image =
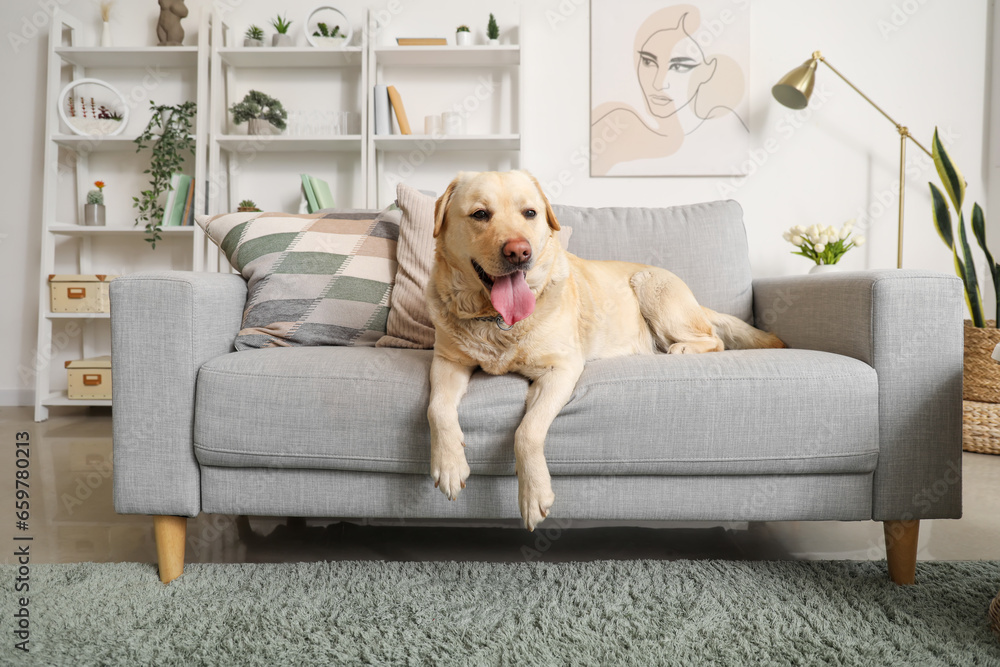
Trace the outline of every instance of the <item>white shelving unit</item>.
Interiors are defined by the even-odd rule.
[[[462,46],[399,46],[388,44],[389,38],[377,30],[370,42],[368,91],[371,99],[376,84],[396,85],[403,100],[413,134],[375,134],[374,104],[369,101],[368,126],[373,130],[367,137],[369,207],[380,207],[395,197],[393,192],[382,192],[382,173],[388,160],[401,154],[415,155],[418,162],[428,159],[433,155],[453,152],[480,153],[492,156],[494,162],[486,164],[483,155],[462,155],[462,163],[472,168],[518,168],[521,144],[523,80],[520,70],[522,59],[522,46],[517,44]],[[424,117],[411,112],[415,107],[407,104],[408,92],[421,86],[413,78],[429,71],[431,77],[489,76],[501,95],[509,99],[509,121],[493,133],[431,136],[424,134]],[[405,74],[411,82],[405,88],[395,84],[395,76]],[[368,26],[378,24],[369,13]],[[522,14],[518,25],[524,25]]]
[[[109,215],[106,226],[83,226],[83,204],[92,180],[91,158],[102,161],[103,166],[135,153],[138,131],[133,119],[123,135],[109,137],[92,137],[70,134],[61,122],[57,108],[59,92],[68,81],[86,78],[96,69],[135,83],[140,96],[150,91],[139,86],[151,71],[196,83],[199,125],[206,115],[208,54],[203,45],[176,47],[90,47],[82,45],[82,24],[72,16],[56,8],[50,26],[46,80],[47,86],[46,122],[39,285],[37,354],[33,370],[35,384],[34,415],[36,422],[47,419],[50,406],[110,406],[109,400],[71,400],[53,382],[53,375],[63,368],[56,354],[74,354],[73,349],[81,348],[83,358],[108,353],[110,346],[106,323],[103,328],[95,326],[111,317],[106,313],[51,313],[47,276],[61,273],[112,274],[107,257],[119,248],[130,258],[110,261],[113,267],[126,265],[137,257],[136,250],[149,252],[144,229],[133,226],[133,220]],[[197,236],[196,227],[164,227],[156,261],[169,262],[172,268],[191,268],[193,239]],[[204,182],[205,159],[197,135],[193,167],[197,182]],[[75,336],[67,336],[64,331],[76,320]],[[202,188],[196,188],[195,202],[204,202]],[[148,97],[142,97],[132,109],[140,108]],[[189,160],[185,169],[193,168]]]
[[[358,45],[337,50],[308,47],[247,48],[218,10],[203,11],[196,47],[84,47],[80,22],[58,9],[51,24],[48,50],[46,124],[39,288],[38,356],[47,358],[35,371],[35,420],[45,420],[51,406],[109,405],[110,401],[76,401],[50,386],[62,366],[55,353],[70,354],[53,342],[56,329],[78,320],[83,357],[109,353],[108,314],[51,314],[47,278],[52,273],[123,273],[103,262],[108,244],[144,261],[133,249],[146,249],[144,229],[132,226],[132,219],[109,218],[107,227],[82,226],[84,197],[91,183],[91,158],[103,166],[129,160],[141,122],[115,137],[90,137],[74,135],[60,122],[56,99],[65,82],[103,73],[138,85],[124,89],[138,111],[152,95],[137,84],[152,71],[174,71],[192,86],[197,105],[194,164],[185,163],[185,172],[194,174],[196,212],[218,213],[233,210],[241,198],[286,193],[283,208],[289,210],[289,188],[299,189],[287,166],[336,180],[338,208],[377,208],[393,198],[394,193],[378,191],[388,161],[425,150],[427,141],[433,142],[433,153],[459,162],[465,168],[517,168],[521,145],[522,111],[522,47],[516,43],[497,46],[393,46],[380,31],[356,30]],[[489,103],[494,115],[471,135],[374,135],[373,88],[378,83],[409,82],[400,88],[404,100],[435,95],[431,90],[443,85],[451,95],[483,77],[499,90]],[[278,100],[289,90],[321,110],[361,111],[360,134],[339,134],[250,136],[231,126],[229,109],[251,85],[266,92],[274,86]],[[228,272],[228,263],[198,226],[163,228],[156,252],[170,258],[170,268]],[[417,105],[407,107],[414,132],[423,131],[423,117],[416,114]],[[364,25],[377,25],[369,11]],[[73,176],[59,175],[71,163]],[[70,194],[73,202],[68,213],[65,201]]]
[[[208,213],[218,213],[235,210],[239,201],[248,195],[240,190],[246,171],[268,163],[269,156],[284,154],[300,155],[305,165],[321,165],[328,169],[336,159],[354,161],[350,176],[360,182],[360,193],[355,200],[338,201],[338,207],[362,207],[367,198],[365,137],[367,133],[366,94],[368,53],[366,32],[361,31],[361,45],[337,50],[311,47],[242,47],[242,38],[217,11],[211,18],[212,43],[210,104],[212,111],[207,137],[208,169],[211,180],[208,199]],[[241,83],[262,78],[274,81],[276,75],[309,76],[309,87],[340,79],[341,86],[351,79],[357,79],[357,90],[342,90],[343,99],[356,99],[359,107],[342,109],[361,113],[361,134],[315,135],[251,135],[234,133],[231,127],[229,107],[243,98]],[[215,246],[206,240],[201,250],[203,259],[196,257],[196,268],[209,270],[228,270],[228,263]],[[276,189],[299,188],[290,178],[285,178]],[[260,86],[264,93],[271,94],[266,86]],[[274,96],[285,101],[282,94]]]

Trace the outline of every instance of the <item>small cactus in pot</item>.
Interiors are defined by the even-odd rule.
[[[105,211],[103,191],[105,184],[103,181],[95,181],[94,185],[98,188],[97,189],[88,191],[84,208],[84,225],[97,226],[105,225]]]

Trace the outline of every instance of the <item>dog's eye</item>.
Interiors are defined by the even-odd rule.
[[[477,220],[483,221],[489,219],[489,213],[483,209],[479,209],[472,213],[471,217]]]
[[[524,217],[525,217],[529,219],[536,217],[537,213],[534,209],[528,209],[523,212]]]

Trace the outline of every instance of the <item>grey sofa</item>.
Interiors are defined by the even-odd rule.
[[[605,520],[876,520],[885,522],[890,576],[899,583],[913,582],[918,520],[961,516],[962,291],[957,277],[923,271],[887,270],[752,280],[740,205],[730,201],[663,209],[554,207],[562,224],[574,227],[569,249],[583,258],[629,260],[663,266],[682,276],[702,303],[777,333],[791,349],[617,358],[589,363],[572,398],[552,426],[545,448],[556,496],[553,517]],[[457,502],[447,502],[429,480],[428,373],[432,351],[381,348],[301,347],[233,351],[247,292],[241,276],[220,273],[167,272],[127,275],[111,283],[115,507],[120,513],[153,515],[163,582],[182,572],[185,519],[203,512],[250,515],[421,518],[518,518],[513,435],[521,417],[528,381],[520,376],[475,375],[459,410],[473,476]]]

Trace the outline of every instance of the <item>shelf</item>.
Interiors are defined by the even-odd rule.
[[[47,312],[45,316],[46,318],[51,320],[62,319],[110,319],[110,313],[57,313]]]
[[[60,406],[79,406],[84,407],[89,406],[112,407],[112,400],[108,399],[103,400],[99,399],[69,399],[66,391],[50,393],[48,397],[42,401],[42,405],[47,407]]]
[[[52,140],[61,146],[79,153],[104,152],[127,151],[135,151],[138,145],[134,143],[135,137],[127,135],[107,136],[86,136],[66,134],[53,135]]]
[[[380,47],[375,49],[375,62],[380,65],[419,67],[496,67],[515,66],[520,64],[520,47],[516,45],[502,45],[500,46],[472,46],[468,47],[446,46],[404,46]]]
[[[144,227],[95,226],[58,223],[49,225],[48,232],[55,234],[77,236],[110,236],[114,235],[135,236],[144,236],[146,232]],[[174,226],[161,228],[161,235],[166,236],[184,236],[193,232],[195,226]]]
[[[361,151],[361,135],[294,136],[280,135],[219,135],[216,139],[222,149],[234,153],[251,154],[257,152],[318,152],[341,151]]]
[[[389,151],[406,151],[417,148],[416,144],[430,142],[434,144],[436,149],[445,150],[482,150],[515,151],[520,149],[520,138],[519,134],[484,135],[437,136],[416,134],[412,135],[383,135],[374,137],[375,147],[380,150]]]
[[[310,47],[231,47],[218,49],[219,55],[228,66],[249,68],[313,68],[336,67],[362,67],[362,51],[360,47],[351,47],[343,49],[325,49]]]
[[[89,68],[128,68],[132,69],[146,67],[177,68],[195,67],[197,63],[197,46],[169,47],[70,47],[62,46],[55,49],[57,55],[68,63]]]
[[[101,135],[87,136],[68,134],[56,134],[51,137],[54,142],[63,147],[79,153],[137,151],[138,146],[135,142],[136,136],[123,134],[114,136]]]

